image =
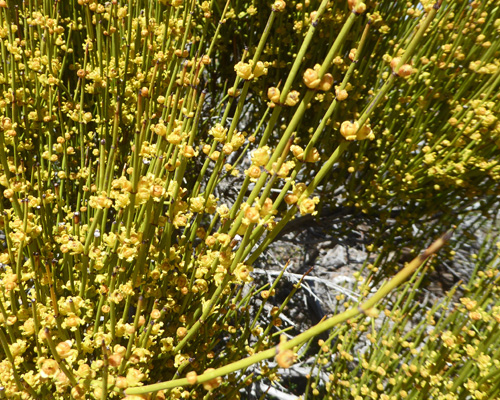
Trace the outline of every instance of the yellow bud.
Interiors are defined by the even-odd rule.
[[[343,89],[342,90],[336,89],[336,97],[338,101],[342,101],[346,99],[348,97],[348,93],[347,90]]]
[[[394,72],[396,71],[396,69],[400,63],[401,62],[401,58],[399,57],[395,57],[391,60],[390,65],[391,67]]]
[[[239,61],[235,66],[234,69],[239,77],[245,80],[249,80],[253,78],[254,76],[252,72],[252,68],[250,64]]]
[[[397,72],[397,74],[401,77],[405,77],[409,76],[413,73],[413,69],[411,65],[407,64],[405,64],[399,68]]]
[[[302,215],[311,214],[315,215],[315,205],[320,201],[317,197],[313,199],[307,198],[301,201],[299,206],[299,210],[301,214]]]
[[[197,373],[195,371],[191,371],[186,374],[186,379],[187,379],[189,384],[194,385],[197,381]]]
[[[362,14],[366,9],[366,5],[360,0],[348,0],[348,4],[350,9],[357,14]]]
[[[355,48],[351,49],[349,54],[349,58],[351,61],[355,61],[354,60],[356,56],[357,50],[358,49]]]
[[[308,162],[313,163],[319,161],[320,157],[320,155],[317,149],[316,148],[312,148],[308,153],[305,161]]]
[[[239,90],[235,90],[234,87],[232,87],[228,89],[228,95],[231,97],[238,97],[241,93],[241,91]]]
[[[280,99],[280,91],[278,88],[274,87],[270,87],[267,92],[267,95],[269,99],[270,100],[274,103],[279,103]]]
[[[272,8],[273,11],[280,12],[284,11],[286,4],[284,0],[276,0],[273,5]]]
[[[61,358],[65,358],[68,357],[71,353],[71,349],[72,345],[71,341],[67,340],[69,341],[61,342],[56,346],[56,350],[58,354]]]
[[[306,86],[311,89],[315,89],[320,84],[321,80],[319,79],[317,71],[313,69],[309,68],[304,72],[303,79],[303,80]]]
[[[254,207],[250,207],[245,210],[245,218],[247,218],[250,223],[256,223],[259,221],[260,215],[259,211]]]
[[[291,350],[283,350],[278,353],[276,357],[276,361],[280,367],[284,368],[288,368],[292,366],[295,360],[295,355],[293,351]]]
[[[299,92],[294,90],[289,93],[288,94],[285,103],[288,106],[294,106],[298,103],[300,94],[299,93]]]
[[[266,145],[265,147],[257,149],[253,152],[252,157],[252,161],[254,164],[258,166],[262,166],[266,165],[268,161],[270,156],[269,153],[269,149]]]
[[[297,159],[302,161],[303,157],[304,151],[301,146],[296,145],[292,145],[291,148],[290,148],[293,154]]]
[[[179,327],[176,332],[178,338],[180,339],[184,338],[187,334],[187,329],[184,327]]]
[[[351,141],[356,139],[356,135],[358,128],[358,123],[356,122],[353,123],[349,121],[344,121],[341,125],[340,132],[345,139]]]
[[[329,91],[331,88],[333,84],[334,80],[332,75],[328,73],[324,75],[319,84],[318,89],[324,91]]]
[[[288,205],[295,204],[298,200],[298,196],[295,194],[287,194],[284,199],[285,201]]]
[[[203,385],[204,389],[208,391],[217,388],[222,383],[222,379],[221,377],[217,377],[203,383]],[[209,373],[214,371],[216,369],[212,368],[207,368],[209,369],[205,370],[205,373]]]
[[[259,178],[261,174],[261,170],[258,166],[254,165],[251,165],[248,170],[245,171],[247,175],[251,178],[255,179]]]
[[[374,133],[373,135],[371,128],[367,125],[365,125],[359,129],[356,135],[356,139],[359,140],[369,139],[372,140],[374,139]]]
[[[268,69],[266,68],[264,63],[260,61],[259,60],[256,64],[256,65],[253,72],[254,76],[257,78],[263,75],[266,75],[268,71]]]

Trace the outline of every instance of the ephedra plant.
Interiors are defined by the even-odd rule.
[[[331,356],[337,349],[346,360],[357,331],[358,321],[374,321],[378,314],[375,306],[445,244],[449,234],[429,244],[471,212],[484,219],[498,212],[500,125],[497,119],[500,75],[498,54],[500,21],[498,1],[315,1],[293,2],[128,0],[96,1],[0,0],[0,123],[1,198],[0,395],[13,399],[202,398],[209,399],[238,398],[242,388],[264,378],[279,379],[275,368],[266,367],[266,360],[274,358],[280,368],[288,368],[299,358],[300,347],[325,330],[332,336],[320,348]],[[340,313],[287,341],[278,319],[289,299],[274,309],[270,322],[262,323],[263,304],[274,294],[277,282],[262,288],[252,285],[252,265],[294,220],[317,215],[324,210],[342,210],[337,235],[346,235],[359,215],[371,220],[368,250],[378,255],[371,280],[360,279],[360,303],[346,303]],[[468,383],[476,368],[474,361],[448,369],[426,367],[427,375],[414,382],[404,377],[415,372],[410,364],[399,377],[358,378],[359,367],[375,365],[371,359],[328,367],[328,358],[318,353],[318,364],[329,368],[329,386],[310,380],[306,395],[403,398],[417,388],[439,399],[448,391],[485,398],[499,393],[493,362],[485,361],[477,383]],[[475,328],[492,332],[498,325],[496,264],[489,258],[478,258],[485,263],[477,267],[492,297],[466,300],[464,308],[490,317]],[[436,328],[443,331],[444,348],[422,341],[423,330],[411,330],[436,362],[446,352],[451,363],[464,354],[454,350],[465,324],[444,314]],[[426,250],[377,290],[388,251],[400,250],[403,245]],[[389,365],[380,345],[374,370],[398,371],[399,364]],[[406,320],[393,315],[393,322],[380,324],[381,335],[392,335],[393,323],[403,328]],[[399,294],[400,313],[410,312],[414,298]],[[498,345],[493,336],[486,334],[482,355]],[[342,336],[346,346],[334,349],[329,345]],[[261,362],[260,375],[249,368]],[[446,372],[448,380],[429,379]],[[466,383],[468,392],[453,387]],[[249,307],[257,297],[262,306]]]

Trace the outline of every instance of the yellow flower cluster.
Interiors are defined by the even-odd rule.
[[[251,376],[241,382],[213,376],[197,385],[204,373],[272,346],[284,322],[276,309],[264,320],[252,301],[257,290],[242,288],[253,281],[253,264],[291,219],[318,215],[322,209],[347,212],[338,233],[350,236],[360,216],[376,221],[366,236],[373,240],[369,251],[390,245],[377,229],[396,227],[393,236],[404,242],[426,217],[440,227],[463,218],[473,204],[486,216],[494,215],[500,190],[497,39],[500,17],[494,2],[402,2],[349,0],[336,2],[242,2],[221,7],[217,2],[165,0],[51,2],[47,0],[16,2],[0,0],[0,181],[2,197],[0,203],[0,384],[7,399],[119,398],[128,390],[153,382],[187,376],[192,390],[176,387],[155,398],[238,398],[240,387],[253,381]],[[371,359],[360,358],[355,380],[345,371],[332,371],[331,392],[345,388],[353,398],[405,398],[412,387],[424,388],[436,399],[456,384],[477,398],[489,396],[488,378],[499,362],[478,345],[500,320],[499,304],[489,306],[471,294],[458,305],[464,317],[463,329],[444,327],[428,335],[428,344],[401,338],[398,332],[370,337],[381,350]],[[484,385],[467,378],[454,384],[448,364],[458,363],[461,357],[471,357]],[[275,356],[280,367],[289,368],[297,359],[296,351],[279,348]],[[355,363],[350,347],[338,345],[338,360]],[[429,346],[430,359],[404,358],[400,353],[415,355],[422,345]],[[259,302],[273,301],[274,286],[260,292]],[[368,329],[360,322],[348,321],[352,334]],[[263,375],[278,380],[277,372],[262,365]],[[394,312],[388,316],[395,325],[407,317]],[[333,345],[323,343],[324,352],[331,356]],[[379,265],[370,265],[371,272],[384,271]],[[325,354],[317,362],[329,368]],[[422,229],[421,241],[433,233]],[[365,316],[379,318],[373,308]],[[450,355],[440,362],[439,351]],[[319,397],[320,385],[311,388]],[[400,375],[391,374],[397,364]]]

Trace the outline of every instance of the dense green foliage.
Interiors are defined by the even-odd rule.
[[[0,1],[0,183],[2,187],[0,230],[0,394],[12,399],[105,399],[109,398],[232,399],[249,395],[243,388],[279,380],[279,373],[310,353],[311,340],[325,331],[329,338],[319,342],[315,372],[307,382],[304,398],[381,398],[490,399],[500,395],[498,371],[500,304],[497,248],[491,234],[483,241],[480,253],[466,255],[475,268],[473,278],[428,309],[420,294],[426,272],[453,258],[478,224],[467,224],[453,247],[434,257],[445,241],[440,239],[393,277],[398,253],[412,247],[415,255],[447,230],[475,218],[494,233],[500,190],[500,124],[498,120],[500,75],[500,3],[496,1],[314,1],[294,2],[145,0]],[[347,301],[339,294],[338,314],[293,338],[287,338],[280,315],[301,284],[297,284],[284,302],[268,311],[266,307],[285,271],[270,286],[258,287],[252,283],[252,267],[279,236],[324,215],[331,216],[333,234],[347,239],[364,224],[363,244],[372,254],[356,277],[358,298]],[[362,354],[353,348],[365,339],[374,345]],[[409,277],[412,281],[390,294]]]

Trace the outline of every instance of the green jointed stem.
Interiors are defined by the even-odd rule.
[[[451,237],[451,232],[436,241],[424,252],[410,263],[393,278],[385,284],[374,294],[367,300],[357,306],[324,321],[309,329],[290,340],[279,345],[279,348],[272,348],[258,353],[245,359],[230,364],[211,372],[197,376],[197,383],[201,383],[232,373],[269,358],[276,356],[280,351],[289,350],[299,347],[307,341],[323,332],[328,330],[339,324],[355,317],[361,314],[372,314],[373,307],[411,276],[419,266],[427,260],[431,255],[436,253],[446,242]],[[178,386],[185,386],[189,384],[187,379],[183,378],[166,382],[135,388],[128,389],[124,392],[128,394],[143,394],[171,388]]]

